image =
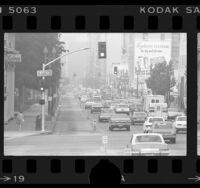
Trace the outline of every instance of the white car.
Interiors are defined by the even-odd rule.
[[[176,129],[176,133],[180,132],[181,131],[187,132],[187,116],[177,116],[174,122],[174,124]]]
[[[160,122],[165,123],[165,119],[163,117],[159,117],[158,115],[158,117],[154,117],[150,116],[151,117],[147,117],[147,118],[143,125],[143,129],[144,133],[148,132],[148,130],[150,130],[152,126],[153,123],[156,122]]]
[[[118,113],[125,113],[129,115],[129,109],[130,111],[129,106],[128,104],[118,104],[117,106],[116,104],[115,112]]]
[[[148,156],[168,156],[169,154],[169,150],[168,146],[165,142],[162,135],[161,134],[153,133],[147,133],[149,134],[142,133],[138,134],[133,134],[133,135],[130,142],[130,147],[129,145],[126,147],[131,149],[131,154],[134,155],[139,156],[137,155]]]

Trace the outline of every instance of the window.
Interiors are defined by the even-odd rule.
[[[147,142],[162,142],[161,138],[158,136],[150,135],[147,135],[143,136],[137,136],[136,140],[135,141],[136,143]]]
[[[156,100],[152,99],[152,103],[155,103],[155,101]]]
[[[156,103],[159,103],[159,100],[156,100]]]
[[[148,40],[148,33],[143,33],[143,40]]]
[[[186,121],[186,117],[180,117],[179,116],[178,121]]]
[[[161,33],[160,38],[161,40],[165,40],[165,33]]]
[[[157,110],[160,111],[160,106],[157,106]]]
[[[148,121],[151,123],[158,121],[159,122],[163,122],[163,119],[161,118],[152,118]]]

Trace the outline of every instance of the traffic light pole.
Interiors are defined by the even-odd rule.
[[[70,54],[75,53],[81,51],[91,49],[89,48],[81,48],[81,49],[67,53],[56,58],[45,64],[43,62],[42,67],[42,72],[46,71],[45,70],[45,66],[46,67],[53,63],[59,59],[61,59],[61,58]],[[44,132],[45,130],[45,104],[41,105],[42,107],[42,130],[40,131]],[[43,92],[42,90],[42,99],[45,100],[45,88]],[[43,76],[42,78],[44,82],[45,78],[45,77]]]
[[[44,132],[45,130],[45,104],[41,105],[42,107],[42,130],[40,131]],[[45,100],[45,88],[42,92],[42,99]],[[42,64],[42,70],[44,73],[45,69],[45,64]],[[42,78],[44,82],[45,78],[45,77],[43,76]]]

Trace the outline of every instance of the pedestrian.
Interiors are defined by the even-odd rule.
[[[96,131],[96,120],[93,120],[92,124],[93,128],[93,131]]]
[[[22,122],[24,122],[24,116],[21,111],[17,113],[16,116],[16,126],[17,126],[19,131],[21,131],[22,126]]]

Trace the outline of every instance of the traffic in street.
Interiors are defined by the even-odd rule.
[[[69,156],[78,155],[85,155],[146,156],[187,156],[187,56],[186,33],[31,33],[27,34],[21,33],[9,34],[5,35],[6,44],[15,41],[17,50],[13,49],[13,53],[20,52],[11,58],[9,48],[5,44],[4,81],[4,151],[5,155],[65,155]],[[16,59],[19,63],[12,74],[9,69]]]
[[[6,146],[5,151],[6,155],[63,155],[122,155],[130,155],[130,151],[126,149],[130,141],[133,134],[143,133],[143,124],[131,125],[129,132],[125,129],[118,129],[111,131],[109,129],[109,122],[99,122],[99,113],[95,113],[91,114],[90,110],[85,108],[84,104],[80,103],[79,99],[75,97],[73,92],[68,92],[61,96],[59,107],[59,114],[54,132],[53,134],[49,135],[42,135],[34,136],[30,137],[18,138],[11,140],[5,141]],[[186,155],[186,133],[176,134],[176,144],[168,144],[169,151],[169,155]],[[103,143],[103,137],[107,138],[107,142]],[[94,124],[96,124],[96,128],[94,130]]]

